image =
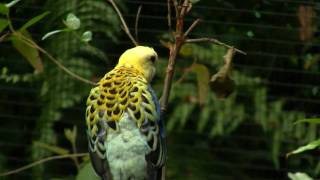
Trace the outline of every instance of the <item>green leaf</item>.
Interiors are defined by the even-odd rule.
[[[59,155],[64,155],[69,154],[69,150],[67,149],[56,146],[46,144],[38,141],[34,141],[34,145],[48,150]]]
[[[67,16],[65,23],[67,27],[73,30],[76,30],[80,28],[81,22],[79,18],[72,13],[69,13]]]
[[[47,33],[40,39],[43,40],[44,40],[53,35],[58,33],[67,31],[69,29],[62,29],[58,30],[55,30]]]
[[[204,65],[200,64],[193,64],[191,68],[193,72],[194,72],[197,74],[198,90],[199,101],[200,105],[203,105],[208,97],[209,86],[209,80],[210,76],[208,68]]]
[[[1,32],[8,26],[9,22],[7,19],[0,18],[0,32]]]
[[[12,42],[15,49],[17,49],[20,54],[25,57],[28,61],[38,72],[42,72],[43,70],[43,65],[40,57],[39,52],[36,48],[31,46],[32,45],[25,43],[21,37],[22,36],[31,39],[31,37],[29,33],[26,31],[21,32],[23,33],[19,32],[12,34],[11,39]]]
[[[277,169],[279,169],[280,166],[279,161],[279,156],[281,141],[280,143],[281,139],[281,133],[278,131],[276,131],[273,136],[272,147],[272,159],[274,164]]]
[[[288,175],[288,176],[290,180],[313,180],[313,178],[311,178],[308,174],[300,172],[293,173],[289,172]]]
[[[64,130],[65,136],[72,144],[75,143],[77,134],[77,128],[75,125],[72,130],[67,128],[67,129]]]
[[[88,42],[92,40],[92,32],[91,31],[87,31],[83,33],[81,39],[83,40],[81,41]]]
[[[179,54],[185,57],[191,57],[193,54],[193,50],[192,46],[193,48],[192,44],[184,44],[181,48],[179,52]]]
[[[256,11],[255,10],[254,14],[256,18],[261,18],[261,16],[260,12]]]
[[[6,7],[10,8],[11,7],[18,3],[18,2],[22,0],[14,0],[12,1],[11,2],[6,4]]]
[[[47,11],[43,13],[37,16],[36,16],[31,19],[20,28],[19,30],[22,31],[33,25],[42,19],[50,13],[50,12]]]
[[[305,123],[310,123],[319,124],[320,122],[320,118],[311,118],[307,119],[302,119],[295,122],[294,123],[294,124]]]
[[[9,12],[9,8],[5,5],[6,4],[0,3],[0,14],[7,15]]]
[[[18,82],[19,80],[20,82],[20,78],[21,79],[19,75],[15,74],[13,75],[12,76],[12,83],[14,84]]]
[[[87,162],[80,170],[76,177],[76,180],[99,180],[100,178],[96,175],[90,162]]]
[[[287,157],[294,154],[298,154],[309,150],[312,150],[320,146],[320,139],[313,141],[306,145],[300,147],[293,151],[288,153],[287,156]]]
[[[252,31],[248,31],[246,35],[251,38],[254,37],[254,33]]]
[[[3,67],[1,71],[1,73],[2,75],[6,75],[8,72],[8,68],[7,67]]]

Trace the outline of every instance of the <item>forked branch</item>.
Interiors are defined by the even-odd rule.
[[[171,6],[173,6],[175,10],[176,22],[175,36],[174,43],[169,47],[170,51],[166,75],[164,82],[163,90],[161,100],[161,110],[163,114],[167,111],[168,101],[170,94],[172,84],[172,80],[174,75],[174,69],[177,56],[183,44],[188,43],[210,42],[229,48],[233,48],[233,46],[228,45],[216,39],[212,38],[206,38],[188,39],[187,37],[200,21],[200,19],[195,20],[191,25],[185,32],[183,31],[184,23],[184,19],[187,14],[191,11],[192,7],[192,3],[188,0],[168,0],[167,4],[168,14],[167,16],[168,18],[169,27],[171,27]],[[235,52],[243,54],[247,54],[239,49],[234,48]]]

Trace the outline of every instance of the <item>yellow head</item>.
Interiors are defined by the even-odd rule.
[[[148,47],[144,46],[137,46],[135,47],[127,50],[120,56],[118,64],[117,64],[116,68],[122,66],[131,67],[136,69],[143,74],[147,81],[150,82],[153,78],[156,72],[155,63],[156,62],[158,57],[156,52],[155,52],[153,48]]]

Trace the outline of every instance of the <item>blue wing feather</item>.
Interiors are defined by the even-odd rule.
[[[158,100],[155,92],[151,86],[149,85],[148,87],[148,91],[151,93],[152,99],[156,106],[156,109],[158,117],[157,121],[159,126],[160,132],[162,138],[165,138],[165,133],[164,122],[161,115],[161,111],[160,104],[159,100]]]

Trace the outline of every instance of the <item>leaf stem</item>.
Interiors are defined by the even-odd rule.
[[[29,164],[21,167],[14,170],[2,173],[0,173],[0,177],[6,176],[18,173],[22,171],[26,170],[43,163],[54,160],[70,158],[79,157],[87,156],[89,154],[87,153],[79,153],[75,154],[59,155],[49,157],[42,159],[39,160]]]

